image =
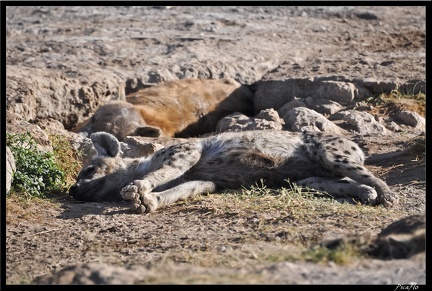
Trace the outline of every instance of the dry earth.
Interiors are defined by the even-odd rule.
[[[426,284],[426,261],[423,253],[409,259],[397,260],[360,259],[342,267],[332,262],[316,264],[292,259],[324,238],[363,233],[377,234],[384,226],[408,214],[425,214],[425,161],[408,152],[408,142],[416,134],[405,132],[386,136],[364,137],[364,147],[368,154],[367,165],[377,175],[383,178],[402,198],[397,208],[382,210],[379,215],[369,216],[367,211],[357,213],[358,223],[341,221],[335,213],[300,221],[289,211],[270,209],[243,211],[232,205],[225,209],[217,202],[220,197],[204,196],[169,207],[148,215],[130,215],[124,203],[80,203],[66,196],[51,201],[21,202],[11,198],[6,199],[6,265],[5,284],[52,283],[56,284],[87,283],[240,283],[305,284]],[[6,7],[6,54],[7,74],[20,72],[28,79],[39,73],[58,73],[82,83],[99,82],[109,87],[112,80],[126,80],[126,91],[131,91],[150,83],[187,77],[233,77],[242,82],[251,84],[259,80],[275,80],[291,77],[341,76],[347,78],[371,78],[392,82],[403,82],[425,79],[425,7],[130,7],[82,7]],[[59,118],[67,130],[79,120],[63,120]],[[268,259],[272,254],[286,259],[273,263]],[[58,272],[69,266],[71,271]],[[16,95],[29,93],[17,91]]]

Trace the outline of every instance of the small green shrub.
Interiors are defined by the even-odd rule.
[[[64,173],[58,166],[55,158],[52,153],[39,151],[36,143],[28,131],[27,133],[22,134],[6,133],[6,143],[12,152],[14,156],[16,166],[16,170],[13,175],[12,187],[15,192],[19,192],[30,197],[45,197],[47,192],[59,190],[64,185]]]

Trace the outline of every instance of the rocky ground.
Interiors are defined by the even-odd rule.
[[[66,135],[106,100],[115,97],[122,87],[128,93],[158,82],[193,77],[212,78],[231,77],[245,84],[263,84],[268,87],[271,82],[293,82],[298,90],[290,93],[300,96],[310,88],[301,85],[307,80],[326,79],[352,82],[354,98],[364,98],[366,92],[390,91],[394,89],[415,93],[424,90],[425,72],[426,7],[338,7],[229,7],[149,7],[115,6],[109,7],[11,7],[6,7],[6,107],[8,131],[47,122],[48,126]],[[82,203],[65,196],[53,201],[19,202],[11,198],[6,199],[6,284],[181,283],[364,284],[426,284],[426,264],[424,252],[407,259],[395,260],[363,259],[344,266],[333,263],[316,263],[292,260],[290,256],[312,246],[315,239],[367,232],[374,236],[391,222],[411,214],[425,214],[425,160],[408,152],[410,140],[421,135],[421,131],[403,125],[400,131],[384,135],[366,135],[361,138],[368,157],[366,165],[401,195],[401,203],[394,209],[383,209],[381,214],[358,213],[359,225],[339,221],[336,213],[300,221],[286,217],[278,210],[249,211],[242,215],[238,209],[216,205],[217,199],[205,196],[175,205],[149,215],[130,215],[124,203]],[[273,263],[261,258],[270,254],[284,255],[287,259]],[[288,228],[294,236],[281,236]],[[259,88],[261,105],[266,100]],[[320,84],[317,88],[324,92],[330,92]],[[264,221],[265,229],[257,225],[257,221]],[[279,223],[269,223],[275,218]]]

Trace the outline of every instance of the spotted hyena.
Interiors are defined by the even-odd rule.
[[[159,84],[122,97],[117,101],[111,101],[99,107],[92,117],[73,130],[87,137],[93,133],[103,131],[111,133],[122,142],[127,135],[154,137],[195,137],[215,130],[218,120],[237,111],[247,115],[253,115],[253,92],[247,87],[230,78],[216,80],[196,79],[183,79]]]
[[[138,213],[151,212],[159,208],[201,193],[209,193],[225,189],[236,189],[251,186],[262,180],[270,187],[287,186],[288,181],[327,192],[334,197],[351,197],[365,204],[392,206],[397,203],[397,197],[382,180],[376,177],[364,167],[364,154],[358,145],[340,136],[314,132],[291,132],[279,130],[261,130],[262,131],[227,132],[212,136],[188,140],[159,150],[149,157],[135,158],[120,158],[120,142],[111,134],[102,132],[92,134],[91,139],[98,154],[79,173],[77,183],[70,188],[70,193],[74,198],[85,201],[124,200],[131,201],[131,211]]]

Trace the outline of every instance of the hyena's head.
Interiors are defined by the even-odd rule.
[[[88,137],[93,133],[98,132],[107,132],[113,134],[118,140],[123,141],[126,136],[136,136],[157,137],[161,135],[161,129],[147,125],[139,110],[132,104],[125,101],[111,101],[99,107],[92,117],[74,130],[83,136]]]
[[[93,133],[90,137],[97,152],[97,154],[80,172],[78,176],[77,181],[69,190],[69,194],[77,200],[86,201],[113,201],[122,200],[120,190],[130,181],[130,177],[127,173],[128,164],[128,160],[120,157],[120,144],[116,137],[106,132]]]

